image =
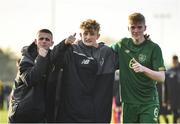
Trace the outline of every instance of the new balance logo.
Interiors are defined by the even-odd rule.
[[[80,63],[83,64],[89,64],[90,60],[89,59],[85,59]]]

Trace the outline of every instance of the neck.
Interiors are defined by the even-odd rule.
[[[99,45],[100,44],[96,43],[92,45],[96,48],[100,47],[99,46]]]
[[[133,37],[133,40],[134,44],[138,45],[144,42],[145,40],[145,38],[143,37],[139,39],[134,39]]]
[[[89,44],[86,42],[84,42],[82,43],[88,47],[93,47],[98,48],[99,46],[99,44],[97,43]]]

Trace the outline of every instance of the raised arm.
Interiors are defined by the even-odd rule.
[[[32,86],[36,85],[40,82],[43,82],[43,80],[46,76],[47,67],[48,61],[48,55],[47,57],[48,52],[44,49],[39,49],[39,53],[36,58],[33,58],[36,60],[34,60],[31,58],[25,55],[26,56],[22,56],[22,58],[19,64],[19,68],[18,75],[16,80],[20,80],[22,81],[18,81],[16,82],[21,82],[27,85],[28,86]],[[19,77],[21,78],[18,78]]]
[[[55,64],[58,62],[63,63],[65,53],[68,47],[75,42],[76,38],[75,37],[76,33],[73,35],[71,35],[67,38],[62,41],[52,49],[50,57],[51,59],[51,61],[54,65]]]

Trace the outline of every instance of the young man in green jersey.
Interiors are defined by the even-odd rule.
[[[161,48],[155,43],[145,37],[144,33],[146,29],[145,21],[145,17],[140,13],[134,13],[128,16],[128,20],[129,22],[128,29],[131,35],[131,38],[124,38],[119,41],[112,46],[113,50],[118,53],[120,59],[119,63],[121,88],[122,102],[123,107],[122,120],[123,123],[157,123],[158,121],[159,106],[158,95],[156,87],[156,82],[164,82],[165,78],[165,68],[162,55]]]

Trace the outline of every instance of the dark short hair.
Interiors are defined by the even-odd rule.
[[[128,16],[128,20],[129,24],[131,24],[144,23],[145,25],[145,17],[140,13],[133,13]]]
[[[37,34],[42,33],[47,33],[52,35],[52,38],[53,36],[52,32],[48,29],[40,29]]]
[[[178,60],[178,56],[177,55],[173,55],[172,59],[173,57],[173,60]]]

